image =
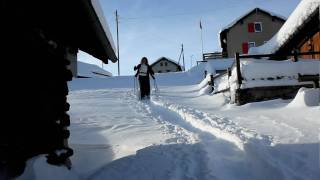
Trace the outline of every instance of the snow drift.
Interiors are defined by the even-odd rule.
[[[301,88],[298,92],[296,96],[288,106],[289,107],[304,107],[319,106],[320,104],[320,89],[315,89]]]

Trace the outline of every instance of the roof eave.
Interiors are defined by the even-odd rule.
[[[101,23],[97,13],[91,1],[92,0],[82,0],[83,4],[85,5],[91,20],[91,27],[96,34],[97,39],[97,43],[98,43],[101,49],[100,51],[96,50],[94,50],[80,49],[86,52],[99,59],[105,63],[108,63],[108,59],[109,59],[113,62],[117,62],[118,58],[117,58],[113,44],[112,39],[112,37],[108,37],[107,33],[106,33],[102,24]]]

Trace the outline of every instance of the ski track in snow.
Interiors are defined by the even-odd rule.
[[[294,171],[292,167],[284,162],[273,156],[276,152],[271,152],[273,147],[277,142],[272,136],[262,135],[250,130],[241,127],[226,118],[211,115],[189,107],[182,106],[178,104],[166,102],[162,96],[155,96],[151,101],[154,105],[171,112],[176,113],[184,122],[196,129],[196,133],[200,131],[212,134],[213,136],[230,142],[236,146],[242,151],[244,151],[245,155],[232,152],[234,155],[243,156],[243,165],[252,168],[247,169],[239,167],[243,172],[239,174],[232,172],[234,176],[225,176],[225,174],[220,176],[221,179],[236,179],[242,176],[251,179],[305,179],[305,177]],[[205,144],[209,147],[214,148],[212,149],[205,148],[210,157],[210,150],[214,157],[211,157],[212,160],[220,162],[222,160],[215,157],[221,152],[216,153],[217,146],[213,144]],[[291,157],[292,161],[296,161],[303,166],[307,163],[303,161],[304,160],[298,157]],[[299,131],[283,123],[281,125],[291,129],[301,137],[303,134]],[[212,177],[219,177],[220,174],[213,170]],[[224,167],[227,168],[229,164],[225,164]],[[238,163],[234,162],[232,166],[234,166]],[[211,167],[215,167],[214,162]],[[260,172],[262,168],[265,172]],[[237,164],[241,166],[241,162]],[[283,155],[280,151],[279,154]],[[220,154],[222,157],[224,154]]]
[[[194,127],[206,132],[210,133],[215,136],[222,139],[229,141],[235,144],[238,148],[242,150],[245,148],[242,146],[252,138],[261,140],[262,144],[267,146],[272,145],[274,141],[272,136],[260,135],[255,132],[241,127],[226,118],[213,115],[203,112],[199,110],[188,107],[182,106],[177,104],[166,102],[159,97],[155,97],[157,98],[153,98],[152,102],[159,106],[161,106],[169,110],[177,113],[183,119]]]
[[[251,130],[241,127],[228,118],[221,117],[211,114],[167,100],[164,96],[154,95],[150,101],[138,101],[133,91],[118,91],[118,100],[125,104],[133,111],[160,125],[161,131],[169,138],[162,142],[145,147],[137,151],[135,155],[126,156],[108,163],[93,173],[89,178],[94,180],[107,179],[112,179],[116,180],[125,179],[135,180],[146,179],[155,179],[186,180],[190,179],[209,180],[257,179],[261,180],[278,179],[306,179],[303,172],[307,171],[314,175],[306,178],[314,180],[319,173],[315,172],[316,168],[309,168],[304,154],[296,154],[300,152],[288,151],[287,155],[285,151],[273,148],[277,143],[276,137],[261,135]],[[274,122],[272,123],[278,123],[281,127],[288,128],[293,132],[302,136],[301,132],[284,123]],[[119,124],[104,128],[116,130],[131,127]],[[95,126],[94,118],[81,119],[81,123],[88,123],[89,120],[91,126]]]
[[[182,121],[181,117],[174,112],[170,112],[165,108],[160,107],[149,101],[137,101],[135,96],[131,91],[126,94],[125,99],[126,103],[129,103],[131,107],[137,110],[138,112],[143,113],[148,116],[155,121],[162,125],[164,133],[170,134],[174,137],[166,140],[166,144],[179,144],[183,146],[186,145],[196,145],[191,148],[174,149],[168,154],[174,154],[174,163],[176,167],[169,173],[167,179],[214,179],[210,175],[205,161],[206,155],[201,144],[199,144],[199,134],[193,132],[198,131],[193,127]],[[158,179],[159,177],[154,176],[153,179]],[[179,155],[175,154],[178,153]]]
[[[162,125],[163,133],[171,135],[172,138],[167,139],[164,144],[155,144],[137,151],[135,155],[130,156],[119,159],[103,167],[93,174],[89,179],[98,180],[102,178],[107,179],[119,180],[122,179],[138,180],[143,179],[167,179],[178,180],[211,179],[215,179],[209,175],[211,174],[206,165],[206,154],[202,146],[199,142],[199,135],[190,130],[196,130],[191,126],[181,126],[182,121],[176,113],[167,111],[166,109],[157,107],[150,102],[146,101],[137,101],[136,97],[130,92],[125,93],[127,94],[123,94],[121,100],[135,111]]]
[[[182,134],[188,134],[193,133],[192,137],[199,136],[196,138],[191,138],[192,140],[181,141],[179,142],[192,143],[200,140],[201,147],[205,153],[202,157],[207,159],[207,162],[199,162],[206,168],[204,177],[195,179],[236,179],[240,177],[245,179],[249,179],[255,176],[260,179],[267,177],[269,178],[268,174],[272,173],[274,178],[279,178],[283,179],[283,175],[281,171],[277,170],[273,161],[265,161],[273,157],[263,157],[257,152],[253,152],[257,145],[261,143],[260,150],[261,153],[261,147],[269,147],[272,143],[272,138],[269,136],[262,136],[243,128],[239,127],[228,119],[210,115],[195,109],[185,107],[175,104],[164,102],[157,96],[150,101],[138,102],[139,110],[143,109],[151,116],[157,119],[159,123],[164,124],[169,133],[174,132],[175,136],[180,138],[186,136],[182,136],[179,130],[183,129]],[[257,168],[262,168],[266,169],[264,173],[259,172],[259,175],[251,171]],[[247,142],[252,139],[260,139],[252,144]],[[245,151],[251,151],[249,156],[243,152]],[[128,96],[134,97],[133,94],[128,93]],[[213,168],[208,171],[207,166]],[[234,167],[237,167],[238,171],[234,171]],[[264,156],[268,156],[268,153],[261,155]],[[246,143],[251,145],[244,147]]]
[[[134,100],[137,98],[130,92],[128,92],[125,97],[125,103],[127,103],[134,109],[139,113],[142,113],[146,115],[151,119],[152,119],[162,125],[163,130],[165,133],[173,135],[173,138],[166,140],[167,143],[173,142],[176,143],[189,143],[187,144],[195,143],[198,141],[198,137],[197,137],[193,134],[189,132],[185,129],[181,127],[175,125],[169,122],[168,119],[176,119],[180,117],[174,117],[174,115],[168,115],[165,113],[160,112],[161,110],[153,108],[152,109],[152,104],[147,101],[140,101]],[[168,117],[164,117],[165,115],[170,116]]]
[[[276,125],[274,126],[278,126],[282,127],[288,131],[291,131],[297,135],[297,138],[292,142],[294,143],[298,143],[301,137],[304,137],[304,135],[299,129],[289,125],[289,124],[282,122],[278,122],[274,120],[270,121],[274,124]]]

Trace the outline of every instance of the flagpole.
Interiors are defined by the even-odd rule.
[[[204,61],[204,57],[203,54],[204,56],[204,51],[203,38],[203,33],[202,22],[200,19],[200,25],[201,33],[201,37],[202,51],[202,58]]]
[[[117,39],[117,51],[118,65],[118,76],[120,76],[120,56],[119,41],[119,19],[118,12],[117,9],[115,13],[116,17],[116,25]]]

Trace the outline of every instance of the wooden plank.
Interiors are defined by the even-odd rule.
[[[226,88],[228,89],[224,89],[216,92],[214,94],[224,93],[225,92],[230,91],[230,88]]]
[[[311,84],[303,84],[305,85],[285,86],[276,86],[262,87],[258,87],[242,89],[237,89],[236,93],[235,102],[238,105],[243,105],[247,103],[254,102],[258,102],[275,99],[281,98],[284,99],[290,99],[294,98],[296,94],[301,87],[306,87],[311,88],[314,86]]]
[[[301,52],[316,51],[320,51],[320,32],[317,32],[314,36],[310,38],[301,46],[300,50]],[[313,55],[304,55],[300,58],[305,59],[320,59],[320,54],[317,54]]]
[[[240,57],[239,53],[236,53],[235,57],[235,61],[237,74],[238,87],[240,88],[240,87],[242,83],[241,67],[240,62]]]
[[[318,55],[316,54],[320,55],[320,51],[314,51],[312,52],[302,52],[295,54],[296,53],[282,54],[264,54],[248,55],[239,55],[240,60],[241,59],[248,58],[261,58],[265,57],[274,58],[281,57],[292,56],[299,55],[297,56],[310,55]]]

